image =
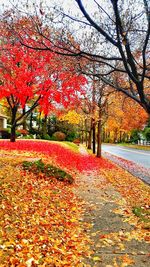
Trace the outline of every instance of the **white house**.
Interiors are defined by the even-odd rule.
[[[4,115],[0,113],[0,129],[6,129],[7,127],[7,116]]]

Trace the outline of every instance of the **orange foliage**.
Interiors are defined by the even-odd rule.
[[[108,112],[108,119],[106,123],[106,126],[109,131],[118,131],[120,130],[125,132],[129,132],[133,129],[142,129],[146,122],[148,118],[148,116],[144,109],[141,107],[134,101],[132,99],[126,98],[121,94],[120,93],[116,93],[112,95],[111,96],[109,101],[112,103],[109,105]]]

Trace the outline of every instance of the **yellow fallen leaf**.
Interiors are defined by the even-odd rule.
[[[37,261],[35,261],[35,259],[33,257],[28,260],[26,262],[27,267],[31,267],[33,263],[37,263]]]
[[[129,257],[127,254],[123,256],[123,262],[121,266],[122,267],[124,267],[134,264],[134,260],[130,258]]]
[[[78,221],[74,218],[70,219],[70,222],[74,222]]]
[[[96,256],[92,258],[94,259],[92,260],[97,261],[101,261],[101,257],[97,256]]]
[[[95,236],[96,236],[96,233],[93,233],[90,235]]]
[[[124,244],[120,243],[119,242],[118,246],[121,250],[121,251],[125,250],[125,248]]]

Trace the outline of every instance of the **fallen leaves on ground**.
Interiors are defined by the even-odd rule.
[[[104,171],[107,178],[110,183],[114,185],[121,194],[131,206],[141,205],[145,204],[149,205],[150,204],[150,200],[149,196],[150,194],[150,190],[149,186],[145,184],[139,179],[138,179],[126,171],[123,170],[123,169],[115,167],[117,168],[114,171],[113,169],[110,171],[107,170],[106,172]]]
[[[85,226],[81,220],[82,212],[82,203],[79,203],[69,187],[60,182],[56,181],[50,182],[49,177],[37,179],[36,175],[31,173],[24,173],[18,164],[19,159],[15,159],[2,158],[0,162],[1,169],[0,167],[1,211],[0,215],[1,219],[0,224],[0,267],[13,266],[23,267],[48,266],[80,266],[81,259],[90,253],[88,245],[89,240],[84,231]]]
[[[49,179],[41,176],[38,180],[35,174],[23,172],[20,168],[19,163],[26,159],[38,159],[42,158],[44,162],[52,164],[65,170],[75,178],[78,177],[76,185],[79,185],[80,174],[85,174],[87,179],[82,179],[80,186],[85,188],[89,191],[92,172],[93,185],[97,189],[103,192],[99,200],[104,203],[111,202],[116,203],[118,207],[110,212],[119,213],[123,221],[130,223],[133,227],[131,231],[123,231],[103,233],[100,229],[92,234],[93,240],[99,235],[99,239],[97,242],[97,249],[104,247],[116,247],[119,251],[124,252],[126,248],[127,243],[133,240],[148,242],[150,241],[150,236],[144,222],[141,222],[133,211],[137,207],[149,208],[150,202],[149,196],[150,190],[148,186],[127,172],[104,159],[98,159],[91,155],[81,155],[55,143],[38,141],[19,140],[15,144],[8,141],[0,141],[3,156],[0,163],[1,168],[0,172],[2,195],[2,209],[1,214],[3,218],[0,224],[1,228],[0,232],[1,238],[0,248],[1,264],[0,266],[5,267],[10,266],[29,267],[38,266],[42,267],[73,266],[82,267],[91,265],[84,265],[82,259],[86,257],[93,260],[96,266],[101,263],[102,257],[92,252],[88,235],[90,227],[92,227],[90,223],[83,223],[84,209],[84,204],[77,199],[72,192],[72,185],[68,187],[57,181],[49,183]],[[108,266],[119,267],[125,267],[134,264],[133,259],[126,254],[112,258],[112,265]],[[106,189],[112,184],[117,190],[121,194],[122,198],[108,195]],[[96,211],[96,205],[92,206]]]
[[[26,140],[17,140],[16,142],[4,141],[0,141],[0,148],[9,151],[13,151],[17,153],[19,152],[17,151],[22,151],[37,152],[37,155],[40,159],[40,153],[44,154],[47,158],[47,156],[52,159],[55,164],[59,165],[60,168],[64,168],[71,172],[77,171],[82,172],[98,170],[100,168],[110,169],[114,168],[114,165],[110,162],[102,158],[100,159],[96,158],[91,155],[87,154],[88,155],[83,155],[70,150],[70,149],[55,142],[38,141]]]

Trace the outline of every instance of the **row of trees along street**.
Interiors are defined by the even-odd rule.
[[[85,122],[85,128],[82,132],[88,133],[88,147],[91,147],[91,139],[93,139],[93,151],[95,154],[95,141],[97,133],[97,141],[98,145],[97,156],[101,156],[101,130],[103,127],[103,136],[109,137],[110,129],[117,133],[114,139],[118,139],[118,131],[121,139],[124,132],[134,127],[132,123],[134,121],[142,128],[150,114],[150,88],[149,84],[150,76],[150,45],[149,41],[150,29],[150,4],[148,0],[122,1],[117,0],[93,1],[88,2],[79,0],[74,0],[70,6],[70,12],[65,5],[63,9],[61,4],[57,3],[54,7],[47,1],[38,1],[33,4],[28,2],[24,5],[19,2],[3,13],[1,23],[3,30],[3,35],[1,43],[5,48],[1,50],[2,64],[2,80],[1,84],[2,88],[0,95],[6,98],[12,113],[12,136],[11,141],[15,141],[14,130],[21,122],[23,116],[27,116],[39,104],[47,115],[53,108],[58,109],[58,103],[65,107],[70,103],[72,107],[86,115]],[[16,53],[12,51],[19,45],[19,50],[23,53],[20,57],[27,55],[28,59],[23,60],[28,61],[26,77],[33,77],[29,80],[20,76],[23,71],[24,64],[20,64],[21,60],[14,61],[15,70],[11,68],[10,60]],[[17,106],[17,110],[22,107],[22,112],[21,117],[14,116],[16,110],[15,106]],[[16,94],[12,88],[13,78],[17,77],[17,86],[15,81]],[[30,102],[30,107],[25,111],[25,99]],[[91,118],[90,125],[87,132],[87,116]],[[30,56],[38,60],[32,65],[29,58]],[[25,81],[26,85],[21,85],[19,81]],[[7,60],[4,56],[4,49],[6,52]],[[83,85],[86,93],[82,93]],[[21,100],[18,91],[22,94]],[[113,91],[119,92],[116,96]],[[34,75],[31,73],[35,67]],[[8,87],[11,91],[8,95]],[[74,96],[71,102],[69,99]],[[132,121],[131,114],[134,114]],[[75,9],[73,5],[77,5]],[[25,97],[25,92],[28,92]],[[95,130],[97,125],[98,130]]]

